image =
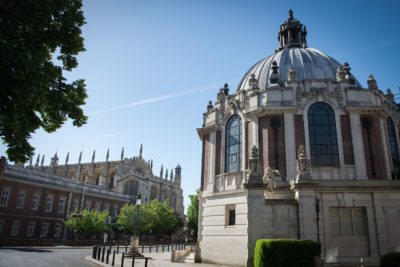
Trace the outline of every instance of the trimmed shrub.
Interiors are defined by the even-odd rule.
[[[275,239],[261,239],[256,242],[254,258],[254,267],[261,267],[315,267],[315,257],[320,256],[321,248],[319,243],[314,241],[306,240]]]
[[[380,267],[396,267],[400,266],[400,252],[390,252],[392,253],[388,253],[382,256],[380,260]]]

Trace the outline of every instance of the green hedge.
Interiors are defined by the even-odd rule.
[[[314,241],[304,240],[276,239],[261,239],[256,242],[254,258],[254,263],[255,267],[277,267],[275,266],[284,267],[315,267],[315,264],[314,260],[316,256],[320,256],[321,248],[319,243]]]
[[[388,253],[382,256],[380,260],[380,267],[396,267],[400,266],[400,252],[391,252],[393,253]]]

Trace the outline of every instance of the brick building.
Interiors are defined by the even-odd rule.
[[[75,209],[85,209],[108,210],[111,216],[116,217],[124,203],[129,202],[129,196],[115,192],[111,190],[106,190],[101,186],[83,182],[76,180],[49,174],[37,170],[16,166],[6,165],[1,177],[0,188],[0,245],[10,245],[37,244],[40,236],[42,236],[42,244],[55,244],[64,242],[67,237],[67,231],[62,221],[67,218],[68,214]]]

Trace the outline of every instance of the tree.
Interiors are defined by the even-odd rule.
[[[82,9],[82,0],[27,0],[25,1],[1,1],[0,7],[0,136],[2,140],[8,147],[7,152],[8,158],[12,161],[26,162],[33,154],[34,148],[29,144],[28,140],[35,131],[41,127],[48,132],[53,132],[60,127],[68,118],[72,119],[74,126],[82,126],[88,120],[80,106],[84,104],[87,97],[84,80],[80,79],[69,83],[63,75],[63,71],[70,71],[78,65],[76,55],[80,52],[85,50],[80,27],[85,23]]]
[[[112,219],[107,211],[98,211],[94,210],[90,211],[84,210],[82,214],[79,215],[72,213],[68,216],[68,219],[64,223],[70,230],[75,231],[80,235],[84,235],[87,238],[103,233],[106,229],[106,218]]]
[[[127,234],[134,234],[138,226],[138,232],[143,234],[147,233],[151,230],[152,234],[169,234],[173,232],[178,226],[182,224],[181,220],[171,207],[169,207],[167,201],[161,202],[155,199],[149,203],[140,206],[132,205],[124,205],[118,217],[117,221],[118,229]],[[137,218],[140,216],[140,223]]]
[[[187,215],[187,225],[189,232],[192,230],[194,231],[194,236],[197,236],[198,226],[198,222],[199,204],[199,200],[198,198],[200,190],[196,190],[196,195],[189,195],[190,200],[191,202],[188,208]]]

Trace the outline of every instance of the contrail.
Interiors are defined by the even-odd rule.
[[[195,88],[191,90],[182,91],[155,97],[143,100],[133,102],[113,107],[106,109],[95,111],[88,114],[90,115],[94,115],[108,112],[127,108],[151,103],[163,101],[169,99],[180,97],[187,95],[193,94],[210,90],[216,90],[217,86],[215,85],[211,85],[213,86],[204,86]]]

